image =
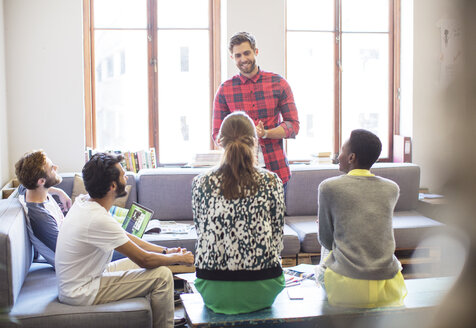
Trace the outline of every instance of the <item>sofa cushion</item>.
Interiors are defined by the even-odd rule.
[[[394,213],[393,224],[396,247],[399,249],[413,249],[419,246],[425,241],[430,240],[432,236],[446,231],[446,225],[431,219],[422,215],[416,211],[402,211]],[[439,246],[436,244],[432,245],[425,242],[425,246]]]
[[[151,327],[152,323],[150,303],[145,297],[134,298],[105,304],[89,306],[75,306],[59,303],[57,297],[58,293],[55,273],[51,266],[44,264],[34,263],[27,278],[24,283],[18,298],[10,314],[20,321],[22,327],[86,327],[90,328],[95,327]]]
[[[317,166],[303,165],[291,165],[291,170],[292,176],[287,185],[286,200],[286,214],[289,216],[302,216],[317,215],[317,193],[319,184],[324,180],[328,178],[342,174],[338,170],[337,165],[321,165]]]
[[[316,215],[312,216],[288,216],[284,218],[288,226],[295,231],[300,241],[300,251],[307,253],[320,253],[321,249],[321,246],[318,241],[317,236],[317,227],[316,220],[317,216]]]
[[[283,234],[283,251],[281,252],[281,256],[294,256],[299,253],[301,247],[299,238],[297,233],[286,224],[284,225]]]
[[[420,180],[420,168],[418,165],[409,163],[377,163],[371,170],[374,174],[391,180],[398,184],[400,191],[399,197],[395,209],[396,212],[401,211],[412,211],[416,209],[418,204],[418,199]]]
[[[32,261],[32,247],[27,232],[23,209],[18,199],[14,198],[0,201],[0,295],[0,309],[8,309],[15,304]]]
[[[287,186],[286,205],[286,214],[289,216],[302,216],[317,215],[317,199],[318,187],[321,182],[328,178],[344,174],[338,170],[338,165],[291,165],[292,176]],[[396,211],[404,211],[415,210],[417,206],[420,175],[420,169],[418,165],[407,163],[377,163],[372,167],[371,172],[377,175],[391,180],[397,183],[400,189],[400,195],[395,208]]]
[[[60,188],[64,191],[71,197],[73,192],[73,190],[74,178],[76,173],[60,173],[60,175],[63,179],[61,183],[54,187],[56,187]]]
[[[191,203],[191,188],[193,178],[208,169],[188,168],[159,168],[157,169],[149,169],[141,170],[138,176],[138,199],[139,203],[153,210],[154,210],[154,217],[163,220],[192,220],[193,218]]]
[[[196,230],[192,229],[188,234],[165,234],[161,233],[157,234],[153,233],[147,233],[143,235],[143,239],[154,244],[171,248],[178,247],[186,248],[195,254],[195,250],[197,237]],[[283,241],[283,250],[281,254],[283,256],[297,255],[300,249],[300,242],[297,233],[287,225],[284,226]],[[193,224],[193,221],[183,221],[180,223]]]
[[[446,226],[436,221],[422,215],[415,211],[400,211],[394,213],[393,224],[395,240],[397,249],[412,249],[417,247],[426,239],[437,233],[443,232]],[[316,216],[299,216],[295,217],[286,217],[286,222],[297,234],[301,242],[301,251],[308,253],[320,252],[320,245],[317,237],[317,231]],[[426,242],[425,246],[429,246]]]

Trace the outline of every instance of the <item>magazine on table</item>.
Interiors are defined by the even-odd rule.
[[[187,234],[193,229],[194,225],[190,224],[180,223],[175,222],[177,221],[160,221],[160,233],[171,234]]]

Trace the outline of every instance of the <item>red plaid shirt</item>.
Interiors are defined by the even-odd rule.
[[[256,125],[262,121],[266,130],[279,126],[283,127],[287,138],[295,138],[299,130],[299,120],[292,92],[289,85],[285,79],[279,75],[259,70],[253,78],[249,79],[240,74],[224,82],[217,91],[214,102],[212,137],[216,141],[222,122],[227,115],[235,111],[243,111],[247,113]],[[290,171],[288,161],[285,155],[283,145],[283,139],[260,139],[259,141],[267,169],[277,173],[284,184],[290,179]]]

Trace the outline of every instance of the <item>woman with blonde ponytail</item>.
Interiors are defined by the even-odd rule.
[[[282,248],[282,238],[284,222],[284,201],[283,184],[276,174],[256,166],[256,153],[257,137],[254,123],[245,112],[234,112],[226,117],[221,125],[219,139],[224,151],[221,163],[218,167],[196,177],[192,186],[192,205],[194,221],[198,237],[196,247],[195,262],[197,279],[194,285],[201,294],[206,306],[215,312],[229,314],[235,314],[255,311],[271,306],[275,298],[284,287],[284,278],[279,258]]]

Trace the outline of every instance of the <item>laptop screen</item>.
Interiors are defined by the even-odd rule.
[[[128,232],[140,238],[142,237],[151,218],[153,214],[153,210],[147,208],[135,202],[133,202],[123,222],[122,227]]]

